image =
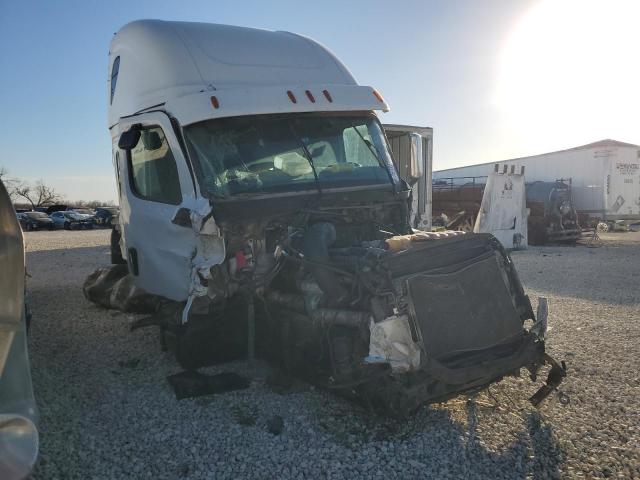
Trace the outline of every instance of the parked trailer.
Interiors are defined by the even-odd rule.
[[[526,205],[529,211],[527,222],[529,243],[535,245],[540,245],[549,242],[575,242],[583,235],[578,220],[578,215],[572,199],[572,179],[559,179],[552,182],[535,181],[525,183]],[[471,230],[480,210],[487,176],[480,177],[442,178],[433,181],[433,213],[439,224],[451,228]]]
[[[524,165],[528,181],[554,182],[561,178],[572,178],[572,186],[573,202],[578,213],[605,220],[640,219],[640,146],[613,140],[604,140],[575,148],[533,156],[435,171],[432,176],[436,181],[443,178],[485,176],[491,171],[496,163],[514,165],[518,168]]]
[[[428,231],[432,231],[432,195],[431,191],[433,158],[432,159],[433,143],[433,129],[429,127],[423,127],[404,125],[383,124],[383,126],[392,152],[395,166],[401,178],[406,178],[408,173],[412,168],[417,171],[422,170],[422,174],[412,187],[412,214],[411,223],[412,227]],[[420,159],[420,165],[410,166],[411,158]]]

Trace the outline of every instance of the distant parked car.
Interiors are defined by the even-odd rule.
[[[81,215],[86,219],[90,219],[94,224],[95,222],[95,211],[87,208],[68,208],[68,211],[74,212],[80,215]]]
[[[28,231],[44,229],[53,230],[55,227],[53,220],[45,213],[34,211],[29,211],[25,212],[19,213],[17,215],[20,224],[23,230]]]
[[[85,216],[74,211],[59,211],[51,213],[50,217],[55,224],[56,228],[63,228],[68,230],[86,228],[88,229],[93,228],[93,221]]]
[[[106,226],[111,226],[114,220],[119,213],[119,209],[116,207],[96,207],[96,213],[94,217],[94,220],[97,225]]]

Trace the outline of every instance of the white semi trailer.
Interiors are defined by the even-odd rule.
[[[181,363],[187,368],[252,353],[254,348],[289,371],[349,396],[364,398],[369,405],[387,413],[405,413],[424,403],[490,384],[525,367],[534,373],[543,363],[551,363],[553,376],[531,401],[537,403],[556,387],[565,370],[544,352],[545,317],[537,321],[507,253],[492,235],[433,234],[412,229],[428,222],[428,189],[412,188],[429,171],[430,139],[424,141],[425,130],[389,125],[387,135],[407,145],[405,158],[396,158],[401,173],[394,167],[391,148],[374,110],[388,111],[389,106],[373,87],[359,85],[344,65],[328,49],[301,35],[230,26],[149,20],[129,23],[114,36],[109,53],[109,125],[120,198],[119,249],[135,285],[164,300],[156,319]],[[85,287],[88,298],[101,288]],[[524,328],[525,320],[534,319],[534,328]]]
[[[586,145],[565,150],[538,155],[482,164],[472,165],[435,171],[433,175],[435,182],[457,180],[461,183],[468,182],[470,177],[479,177],[488,175],[496,165],[515,165],[516,171],[524,166],[527,182],[554,182],[560,179],[570,180],[573,202],[578,213],[605,220],[640,219],[640,146],[613,140],[604,140]]]

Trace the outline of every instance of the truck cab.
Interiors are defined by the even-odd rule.
[[[109,121],[120,202],[121,253],[136,286],[170,304],[157,318],[181,364],[190,369],[257,351],[294,374],[393,414],[408,413],[424,403],[490,384],[527,366],[532,372],[551,361],[557,379],[560,366],[544,354],[544,314],[537,322],[508,255],[491,235],[464,235],[460,232],[431,233],[415,229],[430,224],[426,172],[430,170],[430,142],[423,137],[431,130],[391,125],[386,133],[375,112],[390,109],[376,89],[358,84],[346,67],[320,43],[296,34],[222,25],[144,20],[127,24],[112,38],[109,54]],[[534,320],[534,328],[523,327],[527,319]],[[396,145],[396,169],[390,141]]]
[[[327,49],[307,38],[289,33],[219,25],[138,20],[122,28],[113,39],[109,54],[109,121],[121,208],[120,219],[123,253],[139,285],[150,292],[181,302],[205,292],[201,280],[211,266],[222,262],[227,253],[219,223],[232,224],[263,216],[270,209],[294,209],[338,197],[376,192],[402,209],[409,191],[396,172],[382,126],[373,111],[389,109],[380,94],[371,87],[357,85],[352,75]]]

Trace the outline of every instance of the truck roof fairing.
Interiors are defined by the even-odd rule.
[[[388,106],[371,87],[359,86],[349,70],[327,49],[313,40],[296,34],[225,25],[153,20],[140,20],[125,25],[115,35],[110,44],[108,82],[108,121],[111,128],[120,118],[162,105],[185,124],[209,118],[260,113],[278,113],[307,111],[388,110]],[[220,109],[212,108],[211,96],[216,96]],[[293,92],[295,103],[287,92]],[[196,109],[192,114],[188,108]],[[169,107],[176,108],[175,114]]]

